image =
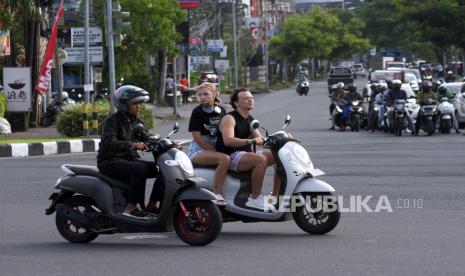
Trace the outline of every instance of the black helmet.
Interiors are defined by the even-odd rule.
[[[440,86],[438,89],[438,93],[441,95],[445,95],[443,96],[447,95],[447,88],[445,86]]]
[[[353,83],[351,83],[347,85],[347,90],[350,92],[356,92],[357,88],[355,84]]]
[[[128,110],[128,104],[136,102],[147,102],[149,99],[149,93],[143,89],[135,86],[129,85],[124,85],[117,89],[114,93],[112,98],[114,106],[120,111],[127,112]]]

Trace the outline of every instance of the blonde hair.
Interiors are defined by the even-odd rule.
[[[203,89],[207,90],[211,93],[213,94],[215,103],[220,103],[219,92],[217,85],[215,83],[205,82],[194,88],[195,91],[198,92]]]

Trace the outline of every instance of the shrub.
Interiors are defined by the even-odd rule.
[[[83,104],[81,102],[77,104],[69,105],[63,107],[62,111],[58,115],[56,125],[58,132],[62,135],[66,137],[79,137],[83,135],[83,117],[81,112]],[[101,134],[102,123],[106,117],[110,114],[110,103],[107,101],[97,101],[97,118],[99,125],[98,130],[98,134]],[[148,108],[143,105],[140,112],[139,117],[143,122],[146,129],[149,130],[154,127],[154,121],[152,112]],[[93,126],[92,125],[92,105],[90,105],[88,114],[89,122],[89,127]],[[90,131],[92,130],[90,127]]]
[[[6,107],[7,103],[6,98],[4,94],[5,93],[0,92],[0,117],[4,117],[4,115],[6,111]]]

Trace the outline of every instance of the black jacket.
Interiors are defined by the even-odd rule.
[[[135,140],[132,136],[133,127],[138,123],[141,123],[140,119],[136,117],[132,118],[128,118],[124,113],[118,112],[108,116],[103,123],[102,132],[97,158],[97,166],[107,165],[113,163],[118,162],[133,161],[140,158],[133,146]]]

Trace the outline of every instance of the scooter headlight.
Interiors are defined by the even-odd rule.
[[[375,106],[374,109],[376,111],[380,110],[379,109],[379,107]]]
[[[184,152],[180,151],[178,151],[175,156],[175,160],[184,171],[188,174],[194,174],[192,163],[188,157]]]

